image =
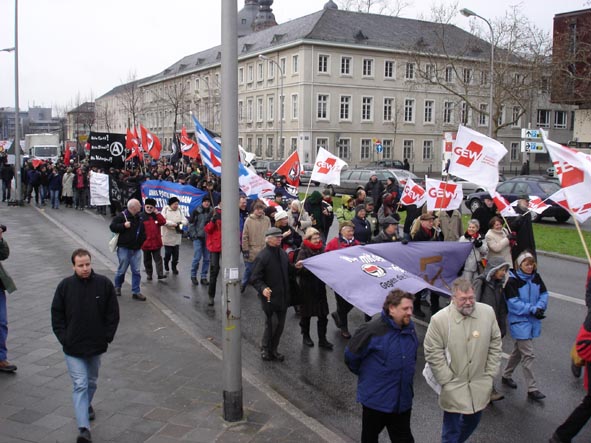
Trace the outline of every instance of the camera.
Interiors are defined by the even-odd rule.
[[[1,224],[0,225],[0,230],[1,228],[2,232],[6,232],[7,228],[5,225]]]

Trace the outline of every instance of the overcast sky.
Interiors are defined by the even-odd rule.
[[[96,98],[129,79],[133,72],[139,78],[158,73],[184,56],[221,44],[220,28],[221,0],[110,0],[92,1],[70,0],[19,0],[19,52],[20,108],[26,110],[29,106],[66,107],[78,102]],[[458,8],[466,7],[487,18],[502,16],[507,8],[520,2],[523,10],[542,28],[551,31],[553,15],[589,7],[590,0],[525,0],[521,2],[506,0],[457,0]],[[321,10],[326,0],[274,0],[273,9],[277,22],[280,23]],[[0,107],[14,107],[14,58],[12,53],[0,52]],[[14,0],[0,0],[0,49],[14,46]],[[400,16],[414,18],[422,14],[428,16],[432,2],[428,0],[414,0],[414,6],[406,8]],[[468,30],[468,19],[458,15],[454,23]],[[242,8],[244,1],[238,0],[238,8]],[[448,0],[443,0],[444,4],[453,4]]]

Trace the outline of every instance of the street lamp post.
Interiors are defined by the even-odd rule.
[[[490,45],[490,73],[489,110],[489,132],[488,136],[492,138],[493,134],[493,119],[494,89],[494,32],[490,21],[474,12],[466,8],[460,9],[460,13],[466,17],[475,17],[479,18],[485,22],[488,26],[490,31],[490,39],[491,37]]]
[[[274,60],[264,55],[260,54],[258,59],[268,61],[277,66],[278,70],[280,74],[280,96],[278,101],[279,113],[279,144],[278,144],[280,151],[282,146],[283,140],[283,115],[284,87],[283,79],[284,77],[284,72],[281,66]]]

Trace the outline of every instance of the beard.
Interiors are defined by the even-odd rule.
[[[472,314],[474,312],[475,304],[469,305],[466,304],[460,307],[457,306],[457,310],[464,316],[468,316]]]

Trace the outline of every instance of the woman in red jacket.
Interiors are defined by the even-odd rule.
[[[146,238],[142,246],[144,265],[147,276],[147,280],[151,282],[153,272],[152,261],[154,261],[156,268],[157,276],[158,280],[167,278],[163,271],[163,263],[161,254],[162,242],[161,229],[166,223],[166,219],[160,214],[156,208],[156,200],[152,198],[146,198],[144,206],[144,211],[140,216],[143,222]]]
[[[220,265],[222,245],[221,209],[221,201],[214,209],[213,215],[209,222],[206,224],[204,229],[206,234],[206,247],[210,253],[210,279],[208,289],[208,295],[209,297],[208,306],[213,306],[216,290],[217,280],[220,269]]]

